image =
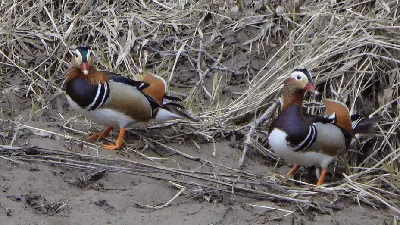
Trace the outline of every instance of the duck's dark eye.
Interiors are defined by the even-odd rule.
[[[300,80],[301,78],[301,76],[299,74],[297,77],[297,80]]]

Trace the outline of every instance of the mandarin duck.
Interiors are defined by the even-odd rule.
[[[350,115],[349,111],[345,104],[334,100],[328,99],[323,100],[326,110],[326,116],[304,115],[302,106],[303,98],[306,91],[318,94],[312,83],[312,79],[308,70],[304,68],[294,70],[284,84],[281,99],[281,109],[278,115],[272,123],[270,129],[268,139],[270,147],[282,158],[295,165],[289,172],[288,175],[292,175],[302,166],[320,166],[321,171],[317,186],[322,184],[326,175],[328,166],[337,156],[345,152],[348,148],[351,140],[357,134],[370,132],[376,120],[372,118],[366,119],[356,114]]]
[[[81,114],[100,124],[108,126],[103,132],[94,134],[88,137],[89,140],[97,139],[98,140],[108,136],[111,130],[116,127],[120,127],[118,139],[115,144],[110,144],[104,145],[104,149],[113,150],[121,148],[126,128],[133,127],[141,123],[146,123],[154,121],[164,121],[174,119],[184,118],[192,120],[192,118],[176,108],[184,108],[179,104],[175,102],[181,99],[166,94],[167,86],[165,80],[158,76],[150,74],[135,76],[139,80],[135,80],[110,72],[97,70],[94,63],[94,54],[88,47],[77,47],[73,52],[71,67],[67,72],[66,89],[66,96],[69,103],[72,108]]]

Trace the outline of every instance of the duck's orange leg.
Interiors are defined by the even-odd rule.
[[[118,138],[115,144],[105,144],[103,147],[108,150],[116,150],[122,147],[123,143],[123,141],[125,133],[125,128],[120,128],[120,130]]]
[[[102,132],[98,133],[94,133],[87,138],[88,140],[92,140],[97,139],[97,141],[101,140],[101,139],[109,136],[109,134],[113,129],[113,127],[108,127]]]
[[[327,169],[322,169],[321,172],[319,179],[316,185],[318,185],[316,186],[322,185],[323,182],[325,178],[327,171]]]
[[[295,164],[293,167],[287,174],[289,176],[293,175],[300,167],[300,165]]]

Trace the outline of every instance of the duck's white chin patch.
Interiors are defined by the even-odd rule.
[[[83,70],[83,72],[86,76],[88,74],[88,70]]]

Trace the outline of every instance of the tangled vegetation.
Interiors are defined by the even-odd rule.
[[[8,123],[22,124],[26,121],[41,121],[45,118],[51,118],[52,111],[57,111],[58,97],[63,94],[63,85],[70,58],[69,52],[74,46],[87,45],[96,51],[97,67],[132,77],[132,74],[150,71],[165,78],[174,94],[184,98],[186,109],[200,121],[181,125],[202,139],[210,142],[229,137],[241,149],[245,148],[258,150],[273,161],[278,159],[265,143],[269,120],[274,113],[264,114],[269,107],[274,105],[283,81],[296,65],[306,66],[312,73],[314,81],[324,96],[345,102],[353,112],[358,112],[365,116],[381,116],[375,135],[361,138],[356,144],[358,150],[351,150],[341,166],[346,173],[342,179],[320,190],[310,191],[283,182],[278,184],[282,189],[274,189],[274,198],[311,204],[309,197],[323,192],[360,201],[373,206],[386,206],[399,215],[400,189],[399,163],[400,155],[399,129],[400,123],[400,2],[395,0],[369,1],[327,1],[305,0],[294,1],[192,0],[161,1],[157,0],[122,1],[71,0],[61,1],[1,1],[0,34],[0,100],[2,123],[0,137],[6,137],[9,131]],[[223,168],[228,173],[243,183],[252,181],[261,186],[263,180],[275,181],[272,176],[263,178],[237,170]],[[308,96],[306,104],[310,112],[319,112],[322,104]],[[220,184],[227,183],[223,190],[229,190],[235,186],[233,181],[207,178],[207,182]],[[238,190],[258,196],[267,195],[268,190],[253,192],[249,188],[237,186]],[[190,176],[190,172],[161,168],[152,168],[169,173],[176,173]],[[3,146],[3,154],[23,161],[28,155],[13,155]],[[3,145],[12,146],[16,138],[0,138]],[[192,179],[203,179],[210,174],[194,174]],[[121,164],[121,167],[132,173],[127,164]],[[106,166],[111,162],[98,160]],[[257,121],[264,113],[263,121]],[[41,154],[53,154],[44,150]],[[78,164],[77,157],[73,163]],[[188,132],[184,129],[176,131]]]

